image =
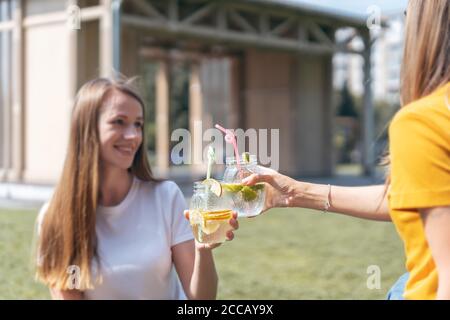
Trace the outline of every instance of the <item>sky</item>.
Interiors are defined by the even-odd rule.
[[[290,2],[297,3],[305,3],[317,6],[322,6],[341,11],[345,12],[346,11],[350,13],[366,15],[367,13],[366,9],[372,5],[378,6],[381,10],[381,15],[388,15],[392,13],[399,12],[403,12],[406,8],[408,0],[289,0]]]

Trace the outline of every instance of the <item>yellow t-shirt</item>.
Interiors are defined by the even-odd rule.
[[[438,279],[436,267],[427,242],[422,221],[418,209],[450,205],[450,109],[447,105],[445,97],[449,94],[450,82],[436,90],[431,94],[404,107],[396,114],[389,128],[391,167],[391,184],[389,194],[390,215],[404,244],[406,257],[406,269],[411,273],[405,289],[404,299],[435,299],[437,291]]]

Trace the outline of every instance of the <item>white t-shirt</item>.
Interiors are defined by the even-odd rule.
[[[158,182],[144,182],[134,177],[132,186],[126,197],[119,205],[111,207],[98,206],[96,220],[97,249],[100,260],[102,283],[96,284],[94,290],[88,290],[84,292],[86,299],[186,299],[184,292],[173,265],[171,247],[194,238],[188,222],[183,216],[183,212],[187,207],[184,197],[176,184],[170,181]],[[92,270],[94,277],[97,271],[97,264],[93,261]],[[40,213],[42,217],[47,206],[44,206]]]

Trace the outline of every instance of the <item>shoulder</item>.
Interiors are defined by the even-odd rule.
[[[404,129],[408,127],[414,128],[418,124],[424,125],[426,123],[421,115],[420,109],[419,107],[419,111],[417,107],[411,105],[407,105],[398,111],[393,118],[389,127],[390,132],[397,131],[400,129]]]
[[[435,165],[438,161],[440,167],[444,163],[448,162],[448,152],[450,152],[450,132],[448,129],[450,126],[450,111],[445,104],[444,95],[432,94],[409,104],[401,109],[395,116],[392,121],[389,128],[389,148],[393,163],[395,163],[395,159],[402,159],[399,164],[403,166],[408,164],[415,165]]]
[[[402,108],[394,117],[391,123],[391,127],[404,126],[414,126],[414,128],[420,127],[438,131],[448,127],[447,126],[450,121],[450,111],[445,102],[445,90],[437,90],[436,93],[433,93],[410,103]]]
[[[406,106],[399,111],[394,117],[390,125],[389,130],[390,134],[413,137],[414,135],[425,136],[438,136],[445,139],[449,134],[447,129],[450,124],[450,110],[445,110],[442,108],[437,108],[435,104],[430,104],[430,100],[428,103],[414,103]]]

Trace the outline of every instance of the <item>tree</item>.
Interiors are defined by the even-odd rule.
[[[338,151],[338,163],[351,163],[359,160],[357,158],[358,151],[357,147],[360,136],[359,124],[357,108],[355,106],[354,100],[348,88],[347,80],[345,81],[340,95],[340,102],[337,108],[336,121],[335,144]]]
[[[337,109],[337,116],[340,117],[345,117],[358,118],[358,113],[356,110],[354,102],[351,94],[348,88],[348,86],[347,81],[345,81],[342,89],[341,96],[341,101]]]

